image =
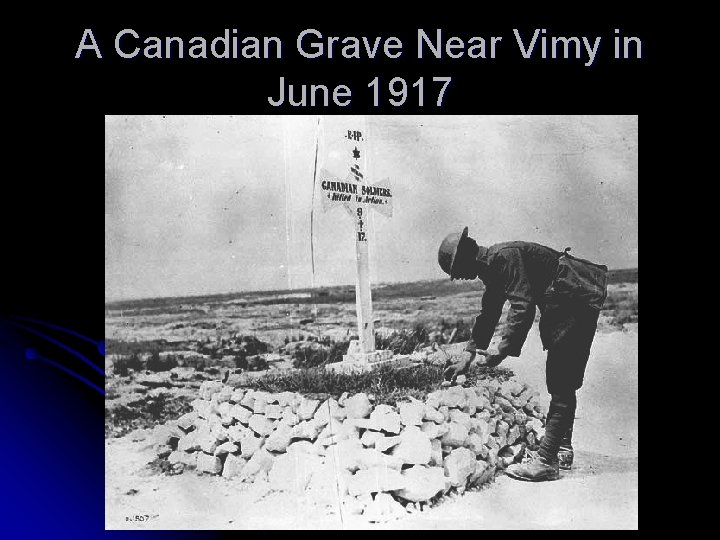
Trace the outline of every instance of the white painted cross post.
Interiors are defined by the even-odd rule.
[[[368,246],[368,212],[370,208],[377,210],[388,217],[392,216],[392,191],[387,179],[375,184],[369,185],[367,178],[366,129],[363,120],[358,119],[350,122],[344,131],[341,147],[347,159],[348,173],[342,181],[325,169],[321,169],[318,178],[318,186],[322,194],[323,208],[327,209],[341,204],[355,220],[356,267],[356,309],[358,325],[358,342],[353,342],[343,360],[343,364],[362,367],[392,358],[392,351],[376,351],[372,307]]]

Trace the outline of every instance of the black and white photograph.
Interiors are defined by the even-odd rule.
[[[638,116],[560,115],[392,115],[106,116],[105,121],[105,529],[221,530],[226,529],[638,529]]]

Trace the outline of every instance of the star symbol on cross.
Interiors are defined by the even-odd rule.
[[[360,151],[359,151],[356,146],[353,151],[353,158],[355,159],[359,159],[360,157]]]

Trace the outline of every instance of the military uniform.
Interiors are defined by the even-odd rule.
[[[535,243],[516,241],[496,244],[489,247],[479,246],[477,256],[479,275],[486,287],[481,300],[481,312],[476,318],[472,331],[472,345],[481,349],[487,349],[499,320],[506,300],[510,304],[505,330],[498,350],[501,354],[518,357],[535,318],[537,308],[541,314],[539,328],[544,349],[548,351],[546,371],[546,382],[549,393],[554,394],[575,391],[581,387],[600,311],[577,298],[568,297],[552,287],[558,275],[559,263],[563,253]]]

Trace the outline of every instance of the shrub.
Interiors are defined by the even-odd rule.
[[[167,394],[160,394],[156,397],[144,399],[132,404],[122,405],[114,405],[112,401],[106,402],[105,426],[106,436],[120,437],[136,428],[151,428],[158,424],[178,417],[192,410],[190,396],[171,396]]]
[[[116,374],[122,377],[128,376],[130,370],[139,371],[145,368],[142,361],[137,353],[134,353],[129,356],[116,359],[113,362],[114,369]]]
[[[176,356],[166,356],[163,358],[160,356],[159,351],[155,350],[151,354],[150,358],[148,359],[146,369],[155,372],[168,371],[178,366],[178,362]]]
[[[248,381],[244,386],[252,389],[270,392],[279,392],[288,391],[311,395],[339,397],[345,392],[352,393],[365,392],[374,395],[376,403],[386,403],[392,405],[410,396],[421,400],[429,393],[440,388],[443,381],[443,365],[426,362],[421,364],[404,368],[386,365],[365,373],[339,373],[321,368],[301,369],[294,372],[278,374],[270,374]],[[482,379],[489,378],[507,380],[513,375],[511,370],[503,368],[490,368],[474,366],[468,375],[469,384],[473,384]]]

